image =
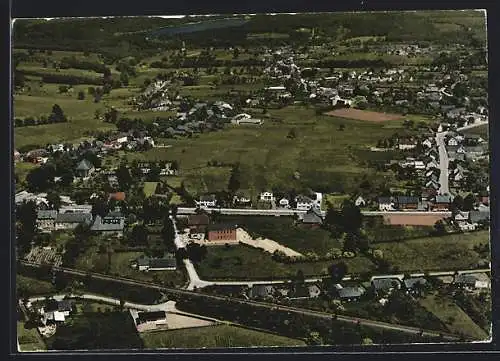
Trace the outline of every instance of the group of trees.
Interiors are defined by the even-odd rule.
[[[37,119],[30,116],[23,119],[19,118],[14,118],[14,127],[18,127],[38,125],[57,123],[67,122],[68,120],[62,109],[58,104],[54,104],[51,113],[47,116],[42,116]]]

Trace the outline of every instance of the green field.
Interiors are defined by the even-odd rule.
[[[482,244],[489,244],[489,231],[481,231],[463,234],[457,234],[440,237],[429,237],[397,242],[376,243],[376,248],[383,251],[384,258],[388,260],[392,265],[398,268],[401,272],[408,271],[457,270],[474,268],[482,257],[472,249],[475,245]]]
[[[281,279],[293,277],[297,274],[297,271],[302,270],[305,276],[312,276],[327,275],[327,270],[330,265],[339,261],[324,261],[289,264],[278,263],[273,260],[271,255],[262,251],[241,245],[233,245],[228,247],[222,246],[210,246],[206,257],[201,263],[197,265],[197,269],[202,279],[213,280],[253,280],[251,279],[260,280]],[[368,258],[361,256],[356,256],[358,257],[342,260],[347,264],[349,273],[360,273],[369,271],[374,269],[374,265]]]
[[[231,216],[219,216],[221,222],[229,222],[237,224],[247,230],[254,238],[261,237],[271,239],[296,251],[303,253],[312,251],[320,255],[325,254],[333,248],[341,249],[342,247],[340,240],[332,239],[329,232],[323,229],[308,229],[295,225],[292,217],[285,217],[247,216],[243,217]]]
[[[23,276],[18,274],[16,277],[16,288],[18,296],[23,296],[43,295],[50,294],[55,292],[55,287],[49,282],[41,280],[34,278]]]
[[[186,182],[188,190],[194,193],[220,190],[220,185],[227,185],[227,179],[222,171],[206,167],[208,161],[214,160],[232,163],[240,162],[242,175],[241,188],[250,190],[256,193],[274,186],[281,189],[300,188],[304,185],[314,188],[328,188],[332,191],[347,192],[356,185],[355,180],[367,170],[360,162],[364,160],[358,158],[355,151],[375,145],[378,139],[391,135],[395,130],[379,123],[343,119],[327,116],[317,116],[312,109],[295,106],[290,106],[283,109],[270,111],[272,118],[259,127],[231,127],[221,131],[201,135],[193,139],[182,138],[168,140],[172,147],[166,149],[156,148],[140,154],[131,154],[131,158],[151,160],[158,159],[178,159],[181,170],[181,175]],[[292,128],[296,129],[297,139],[288,139],[287,135]],[[300,180],[295,179],[294,174],[297,170],[300,174]],[[344,131],[338,130],[340,124],[346,125]]]
[[[487,124],[483,125],[481,125],[474,128],[468,129],[462,132],[465,134],[475,134],[480,136],[485,140],[489,140],[489,125]]]
[[[180,286],[184,285],[186,279],[183,271],[179,269],[175,271],[141,272],[130,267],[130,262],[144,253],[142,252],[114,252],[111,256],[110,274],[128,278],[164,284],[169,285]],[[77,268],[87,270],[92,270],[96,272],[105,272],[108,264],[108,255],[99,253],[96,247],[91,247],[77,259]]]
[[[450,299],[441,297],[435,294],[430,294],[423,298],[419,299],[419,303],[429,311],[433,313],[437,317],[445,324],[449,332],[456,334],[462,334],[473,340],[480,341],[486,340],[488,336],[477,324],[473,322],[469,316],[458,306]]]
[[[268,333],[256,331],[234,326],[226,325],[218,325],[198,328],[175,330],[168,331],[143,333],[141,337],[144,343],[145,348],[149,349],[168,348],[215,348],[238,347],[277,346],[305,346],[305,342],[302,341]]]
[[[43,341],[36,328],[32,328],[28,329],[25,328],[25,323],[17,321],[17,336],[20,348],[20,351],[43,351],[47,350],[47,348]]]
[[[144,185],[143,191],[146,197],[150,197],[151,196],[155,193],[158,183],[159,182],[145,182]]]

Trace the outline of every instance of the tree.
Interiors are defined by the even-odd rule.
[[[129,189],[132,183],[132,178],[130,174],[129,170],[126,166],[122,164],[118,168],[116,172],[116,176],[120,187],[122,189]]]
[[[344,124],[340,124],[338,128],[339,131],[343,131],[345,129],[345,125]]]
[[[464,207],[464,199],[460,195],[456,195],[453,200],[452,205],[453,208],[458,211],[463,209]]]
[[[159,181],[160,173],[161,173],[161,169],[157,163],[153,163],[151,167],[150,166],[150,170],[147,175],[147,180],[156,182]]]
[[[446,230],[446,228],[443,221],[441,220],[437,220],[434,226],[434,230],[436,235],[443,235],[447,233]]]
[[[60,196],[57,192],[53,191],[48,192],[48,193],[46,198],[49,204],[49,205],[52,209],[59,210],[59,209],[61,205],[61,200]]]
[[[358,233],[361,228],[362,224],[362,220],[363,218],[360,209],[353,202],[349,200],[345,200],[342,205],[342,225],[345,232],[350,233]]]
[[[235,47],[233,51],[233,59],[238,59],[238,58],[240,54],[240,52],[239,48]]]
[[[137,225],[133,227],[129,237],[129,242],[134,246],[139,246],[146,245],[148,240],[148,232],[147,228],[143,225]]]
[[[92,200],[92,208],[91,212],[93,216],[94,217],[98,215],[101,217],[105,217],[108,213],[109,212],[109,208],[106,200],[105,200],[101,198],[96,198]]]
[[[467,211],[466,212],[473,210],[476,201],[474,195],[471,193],[469,193],[463,200],[463,211]]]
[[[174,227],[173,222],[169,217],[165,217],[163,224],[163,227],[161,232],[163,240],[167,250],[171,252],[175,250],[175,238],[176,236]]]
[[[53,166],[49,165],[45,165],[38,168],[33,169],[27,174],[26,178],[27,186],[30,191],[44,191],[49,189],[53,186],[54,182],[55,170]]]
[[[339,262],[331,265],[328,267],[328,271],[330,278],[331,282],[336,283],[340,282],[347,273],[348,269],[347,265],[343,262]]]
[[[129,82],[129,78],[126,72],[122,72],[120,75],[120,81],[124,86],[128,86]]]
[[[228,189],[231,194],[233,194],[237,192],[237,191],[240,187],[241,183],[240,178],[241,178],[241,174],[239,168],[239,164],[232,168],[229,181],[228,184]]]
[[[297,135],[296,133],[296,129],[295,128],[291,128],[293,129],[290,129],[289,134],[288,132],[287,138],[291,139],[295,139]]]
[[[65,122],[67,119],[62,109],[58,104],[54,104],[52,108],[52,111],[50,115],[49,116],[49,120],[51,120],[53,122]]]
[[[85,99],[85,95],[84,91],[79,91],[78,94],[78,100],[83,100]]]

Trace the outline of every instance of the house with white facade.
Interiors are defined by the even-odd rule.
[[[378,199],[379,211],[390,211],[394,210],[394,202],[391,197],[379,197]]]
[[[272,192],[267,191],[260,193],[260,200],[266,202],[270,202],[275,200],[275,198]]]
[[[300,195],[295,198],[296,205],[296,209],[305,211],[309,210],[315,205],[315,201],[307,196]]]
[[[205,208],[216,207],[216,200],[217,202],[215,195],[211,194],[209,195],[205,195],[201,196],[198,200],[195,200],[195,203],[197,207]]]

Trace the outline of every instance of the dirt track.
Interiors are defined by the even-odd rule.
[[[422,225],[433,226],[437,221],[447,218],[443,215],[435,214],[410,215],[393,214],[383,215],[385,224],[396,225]]]
[[[326,115],[359,120],[377,122],[381,122],[395,120],[402,120],[404,116],[397,114],[385,113],[379,112],[369,111],[351,108],[343,108],[341,109],[337,109],[326,113]]]

